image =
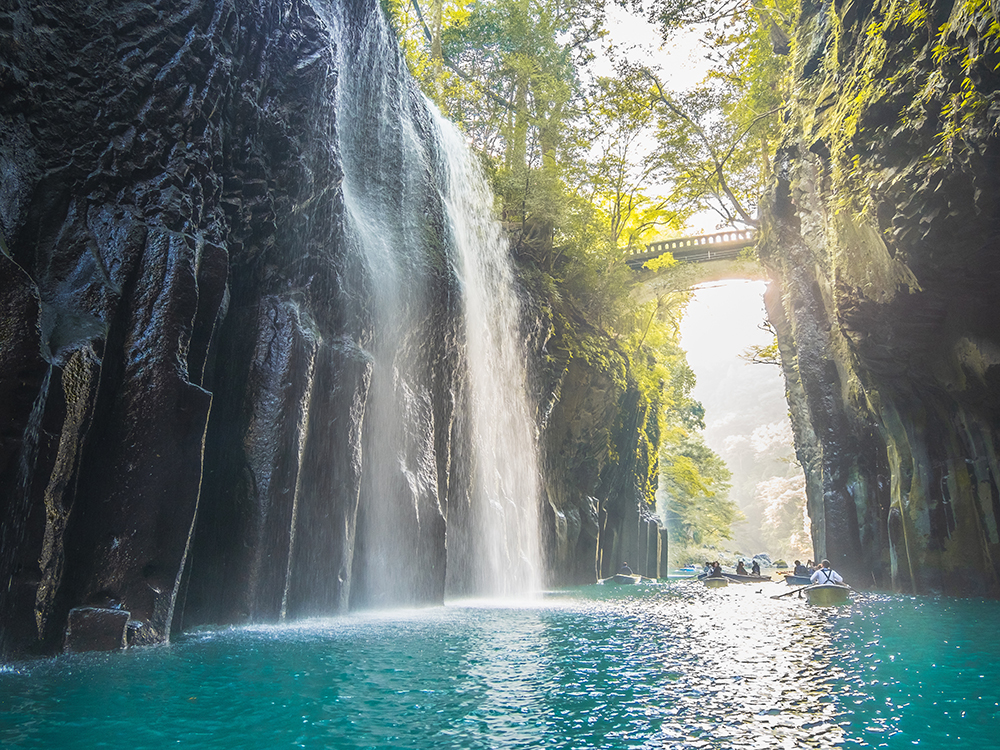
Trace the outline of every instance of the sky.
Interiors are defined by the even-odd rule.
[[[663,45],[658,29],[643,18],[615,4],[611,4],[606,7],[607,26],[610,38],[616,45],[628,50],[629,59],[638,62],[644,62],[657,71],[666,86],[676,90],[687,89],[699,82],[706,72],[705,64],[700,49],[700,30],[695,29],[685,32],[674,32],[668,45]],[[596,67],[597,75],[612,75],[614,71],[609,60],[600,54]]]
[[[752,344],[767,345],[773,340],[769,332],[760,330],[759,326],[765,319],[763,296],[766,285],[764,281],[728,280],[696,287],[694,298],[688,306],[681,324],[681,340],[683,348],[688,352],[688,362],[696,374],[731,366],[746,367],[761,367],[739,359],[739,354]],[[694,397],[701,400],[709,396],[703,384],[696,386],[693,392]]]

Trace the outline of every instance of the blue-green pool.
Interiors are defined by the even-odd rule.
[[[0,746],[6,750],[46,748],[465,748],[748,748],[921,747],[932,748],[1000,748],[1000,603],[866,594],[839,608],[812,608],[795,598],[770,599],[784,590],[776,584],[711,590],[687,582],[620,587],[593,586],[503,606],[468,601],[438,608],[312,621],[285,627],[260,627],[192,632],[165,646],[112,654],[81,654],[0,667]]]

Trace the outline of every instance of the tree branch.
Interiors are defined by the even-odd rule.
[[[478,81],[465,73],[446,55],[442,52],[442,60],[446,66],[462,79],[474,85],[495,103],[510,111],[515,111],[514,105],[483,85]],[[429,44],[433,45],[433,37],[423,17],[418,0],[410,0],[424,33],[425,38]]]
[[[709,138],[700,124],[685,112],[667,96],[660,81],[648,68],[642,67],[641,72],[653,83],[656,98],[678,117],[690,124],[707,150],[713,162],[715,175],[721,189],[743,222],[749,226],[758,227],[759,221],[751,217],[729,186],[725,176],[724,169],[725,162],[730,158],[735,147],[748,131],[744,131],[734,142],[724,157],[720,159]]]

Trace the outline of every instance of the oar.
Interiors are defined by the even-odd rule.
[[[799,592],[812,586],[812,584],[793,589],[779,595],[773,595],[769,598],[775,599],[779,599],[794,593]]]

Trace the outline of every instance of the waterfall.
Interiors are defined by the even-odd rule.
[[[363,426],[362,481],[351,596],[354,606],[387,606],[432,600],[445,595],[512,595],[537,589],[540,583],[536,438],[528,402],[524,349],[519,340],[519,307],[507,244],[492,213],[492,197],[468,147],[459,134],[414,87],[382,14],[374,9],[363,28],[334,36],[352,41],[338,49],[340,69],[337,128],[344,173],[345,244],[361,272],[351,282],[354,315],[364,331],[359,342],[371,360],[371,379]],[[459,353],[451,369],[442,365],[444,351]],[[451,436],[442,450],[441,431]]]
[[[138,18],[127,8],[108,8],[108,25],[137,29],[125,48],[94,40],[95,59],[111,53],[144,60],[138,67],[109,66],[93,85],[39,59],[39,74],[72,105],[38,116],[39,132],[72,133],[85,165],[71,179],[20,190],[63,162],[57,148],[37,157],[19,139],[0,139],[0,157],[25,205],[4,208],[29,272],[0,282],[11,315],[33,312],[38,300],[57,299],[57,313],[13,339],[0,384],[19,401],[7,410],[24,444],[1,452],[0,485],[9,499],[0,548],[0,652],[61,649],[73,611],[114,606],[129,614],[126,636],[135,645],[169,640],[170,632],[204,624],[266,622],[336,614],[352,609],[437,604],[449,598],[522,595],[540,588],[539,489],[535,410],[529,401],[516,280],[489,191],[466,143],[418,90],[376,0],[308,0],[303,4],[208,4],[201,12]],[[108,133],[139,117],[142,146],[114,141],[122,172],[102,172]],[[60,15],[60,39],[86,41],[96,29],[81,4]],[[31,408],[23,375],[49,359],[49,370]],[[119,645],[120,615],[93,627]],[[77,128],[72,111],[101,111],[92,128]],[[85,383],[61,365],[85,354]],[[132,94],[148,89],[157,93],[139,113]],[[121,90],[127,95],[105,111],[105,94]]]
[[[462,283],[467,361],[470,397],[467,407],[472,433],[474,473],[468,492],[468,523],[448,526],[448,548],[465,552],[457,561],[449,557],[448,588],[451,593],[509,594],[534,590],[540,585],[539,488],[537,442],[527,398],[526,353],[519,334],[520,312],[508,245],[493,214],[493,198],[471,152],[455,127],[442,118],[435,116],[447,178],[443,199],[451,225],[457,271]]]

